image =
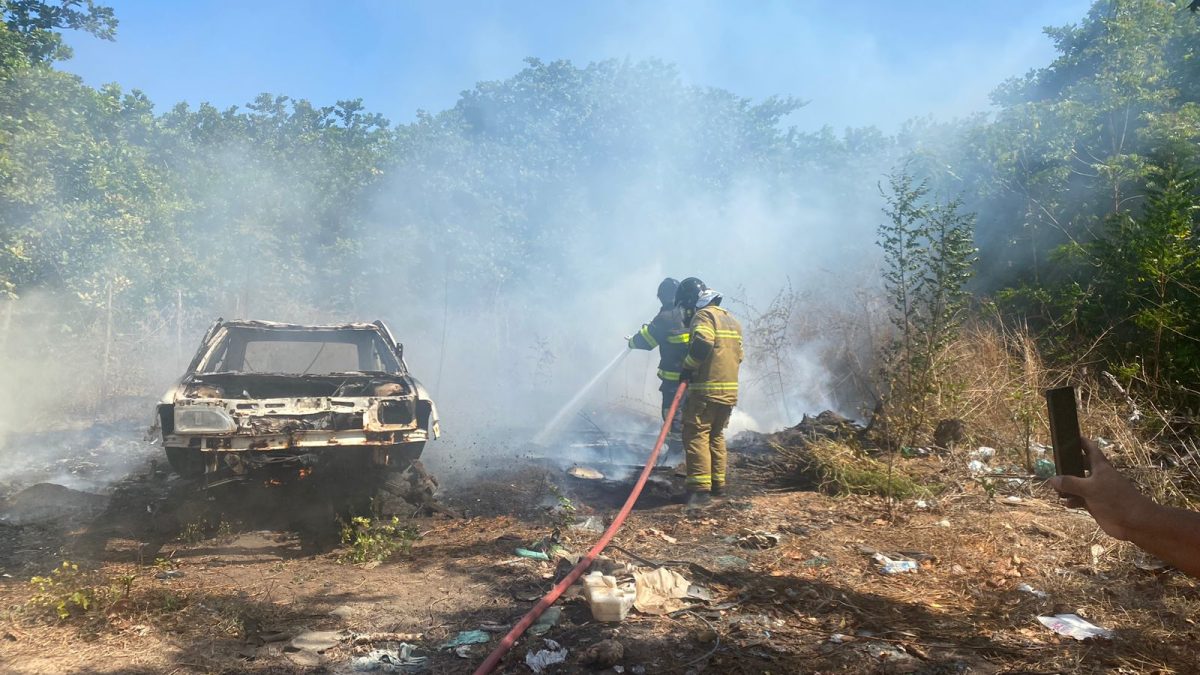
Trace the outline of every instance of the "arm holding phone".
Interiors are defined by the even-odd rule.
[[[1129,541],[1187,574],[1200,578],[1200,513],[1187,510],[1159,505],[1144,495],[1112,466],[1092,439],[1082,439],[1082,447],[1090,466],[1090,476],[1084,477],[1058,475],[1050,480],[1051,485],[1066,496],[1070,506],[1086,508],[1103,531],[1117,539]]]

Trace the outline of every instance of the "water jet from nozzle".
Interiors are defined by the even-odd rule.
[[[534,437],[532,443],[543,447],[555,434],[559,432],[567,419],[575,414],[595,388],[601,383],[610,372],[614,370],[629,353],[630,349],[622,349],[620,353],[603,368],[568,401]]]

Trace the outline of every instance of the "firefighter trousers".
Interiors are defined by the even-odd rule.
[[[683,442],[686,450],[687,486],[690,491],[705,492],[711,491],[713,487],[720,489],[724,487],[726,480],[727,456],[724,432],[730,418],[733,405],[718,403],[693,396],[688,396],[683,415]]]
[[[670,426],[667,441],[668,454],[681,452],[683,446],[681,438],[683,412],[686,406],[686,392],[680,403]],[[679,381],[664,381],[660,388],[662,396],[662,407],[661,416],[665,423],[676,393],[680,385]]]

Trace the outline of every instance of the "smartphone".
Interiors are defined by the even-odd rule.
[[[1086,461],[1084,457],[1078,420],[1075,388],[1068,386],[1045,391],[1048,408],[1051,436],[1056,470],[1059,475],[1085,476]]]

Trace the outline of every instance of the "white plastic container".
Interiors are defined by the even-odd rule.
[[[619,587],[615,577],[604,575],[598,571],[590,573],[583,578],[584,588],[584,596],[590,606],[594,620],[605,622],[620,622],[625,618],[633,605],[636,594],[634,590]]]

